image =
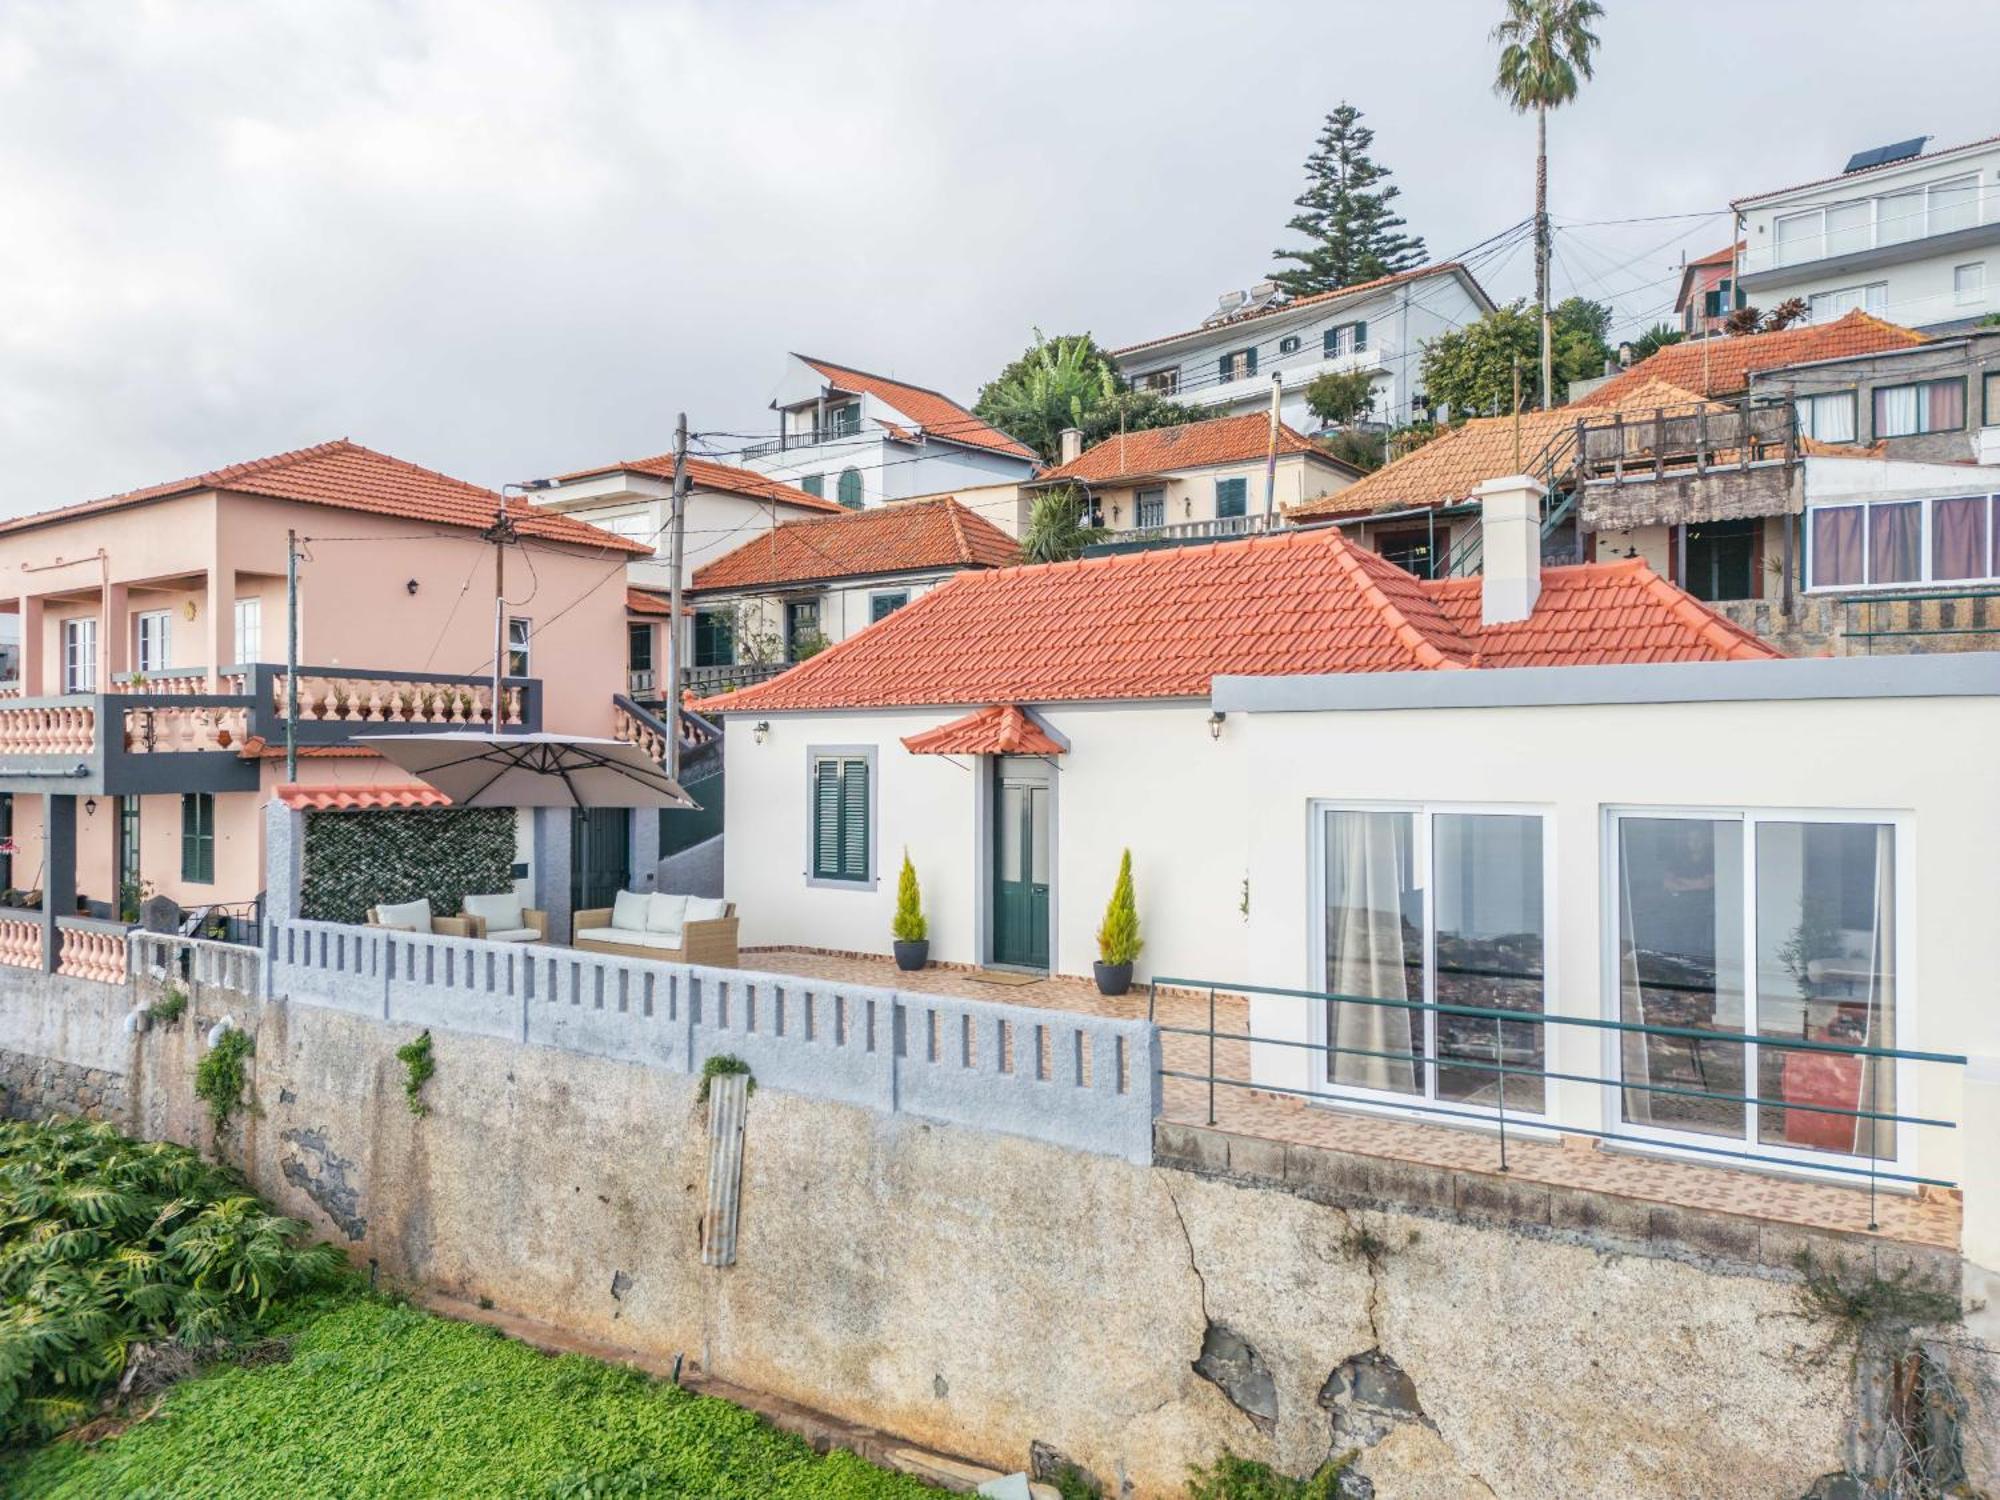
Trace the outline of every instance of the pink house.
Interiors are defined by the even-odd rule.
[[[498,708],[501,723],[600,736],[617,731],[625,682],[625,562],[645,545],[342,440],[90,502],[0,522],[0,611],[18,626],[19,681],[0,686],[0,811],[12,856],[0,856],[0,886],[48,892],[45,931],[80,908],[113,917],[142,890],[248,917],[263,888],[261,804],[278,794],[301,805],[422,805],[422,791],[354,737],[492,723],[496,580],[504,584],[508,660]],[[298,538],[298,782],[284,787],[288,552]]]

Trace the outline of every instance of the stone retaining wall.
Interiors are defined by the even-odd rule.
[[[127,1110],[126,1080],[123,1073],[72,1064],[0,1048],[0,1112],[13,1119],[39,1119],[55,1113],[124,1122]]]

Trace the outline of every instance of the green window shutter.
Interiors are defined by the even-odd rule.
[[[869,815],[868,762],[863,758],[825,757],[814,762],[813,789],[813,841],[812,876],[817,879],[863,881],[869,877]]]
[[[860,509],[863,503],[862,484],[861,476],[857,469],[849,468],[841,472],[838,482],[837,500],[842,506],[852,509]]]
[[[1219,518],[1241,517],[1246,514],[1247,479],[1240,477],[1216,480],[1216,513]]]
[[[182,879],[195,883],[212,883],[214,878],[214,803],[212,794],[195,793],[182,795]]]
[[[1218,377],[1220,382],[1226,383],[1235,378],[1235,356],[1231,354],[1225,354],[1218,360]]]
[[[1339,353],[1339,327],[1329,327],[1323,333],[1323,356],[1329,358],[1333,357]]]
[[[853,880],[866,880],[868,873],[868,770],[866,761],[858,758],[842,762],[842,780],[841,877]]]
[[[798,488],[815,497],[824,498],[824,477],[821,473],[801,477]]]
[[[832,759],[822,759],[815,763],[814,790],[814,839],[813,874],[815,878],[837,878],[839,861],[840,763]]]
[[[1246,376],[1253,376],[1257,373],[1258,365],[1258,349],[1253,345],[1244,351],[1244,363]]]
[[[1365,351],[1368,346],[1367,341],[1368,325],[1365,320],[1360,320],[1353,325],[1355,330],[1354,334],[1353,349],[1357,352]]]

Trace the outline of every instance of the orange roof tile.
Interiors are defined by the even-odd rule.
[[[921,734],[906,737],[901,741],[909,752],[918,754],[1013,755],[1059,755],[1066,749],[1016,705],[994,705]]]
[[[1039,459],[1034,450],[973,415],[970,411],[936,391],[807,356],[794,355],[821,373],[840,390],[874,396],[911,420],[925,436],[1020,457],[1032,461]]]
[[[1385,276],[1369,281],[1297,298],[1224,321],[1150,339],[1109,351],[1114,359],[1162,344],[1222,327],[1232,327],[1303,308],[1379,290],[1402,283],[1449,273],[1458,273],[1473,281],[1469,271],[1458,261],[1448,261]]]
[[[824,518],[786,522],[697,569],[689,585],[696,591],[749,588],[833,578],[911,572],[945,568],[1003,568],[1019,558],[1017,541],[953,499],[885,505]]]
[[[212,489],[483,530],[493,524],[502,498],[497,492],[410,464],[343,439],[219,469],[204,474],[0,522],[0,534]],[[520,534],[542,540],[633,553],[649,553],[652,548],[509,496],[504,505]]]
[[[314,787],[289,784],[275,788],[276,797],[287,806],[298,810],[341,811],[443,807],[451,805],[451,799],[441,791],[424,784],[373,786]]]
[[[879,623],[767,682],[707,702],[702,709],[726,712],[1203,697],[1216,674],[1270,675],[1693,660],[1763,659],[1779,653],[1727,623],[1636,560],[1545,570],[1541,600],[1529,621],[1481,628],[1476,579],[1426,583],[1330,530],[1309,530],[1209,545],[963,574]]]
[[[774,480],[750,470],[689,455],[686,462],[690,490],[735,494],[754,499],[776,501],[799,508],[832,513],[843,509],[837,503]],[[643,459],[630,460],[556,476],[560,484],[620,472],[640,473],[654,478],[672,480],[675,455],[668,453]]]
[[[1509,417],[1473,418],[1336,493],[1290,508],[1286,515],[1295,520],[1316,520],[1388,510],[1447,505],[1465,500],[1482,481],[1515,472],[1513,419]],[[1550,441],[1574,425],[1575,413],[1558,411],[1523,411],[1520,420],[1521,465],[1530,466]]]
[[[648,589],[627,587],[626,606],[628,614],[664,618],[671,613],[670,598],[664,593]],[[684,602],[682,611],[684,616],[691,612]]]
[[[1787,365],[1910,347],[1927,342],[1926,336],[1855,309],[1832,323],[1803,325],[1772,332],[1683,341],[1663,348],[1571,405],[1601,409],[1626,406],[1631,390],[1647,381],[1661,381],[1701,396],[1729,396],[1747,391],[1752,373]]]
[[[1255,413],[1240,416],[1220,417],[1172,427],[1156,428],[1106,438],[1067,464],[1044,472],[1038,482],[1069,480],[1098,484],[1204,466],[1264,460],[1269,450],[1269,416]],[[1359,473],[1287,425],[1280,424],[1278,451],[1283,455],[1307,453],[1349,473]]]

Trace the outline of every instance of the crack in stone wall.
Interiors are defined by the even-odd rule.
[[[360,1212],[360,1186],[348,1176],[356,1163],[333,1152],[323,1131],[293,1128],[282,1131],[280,1139],[297,1150],[280,1161],[280,1169],[286,1180],[306,1194],[350,1240],[358,1242],[366,1235],[367,1219]]]

